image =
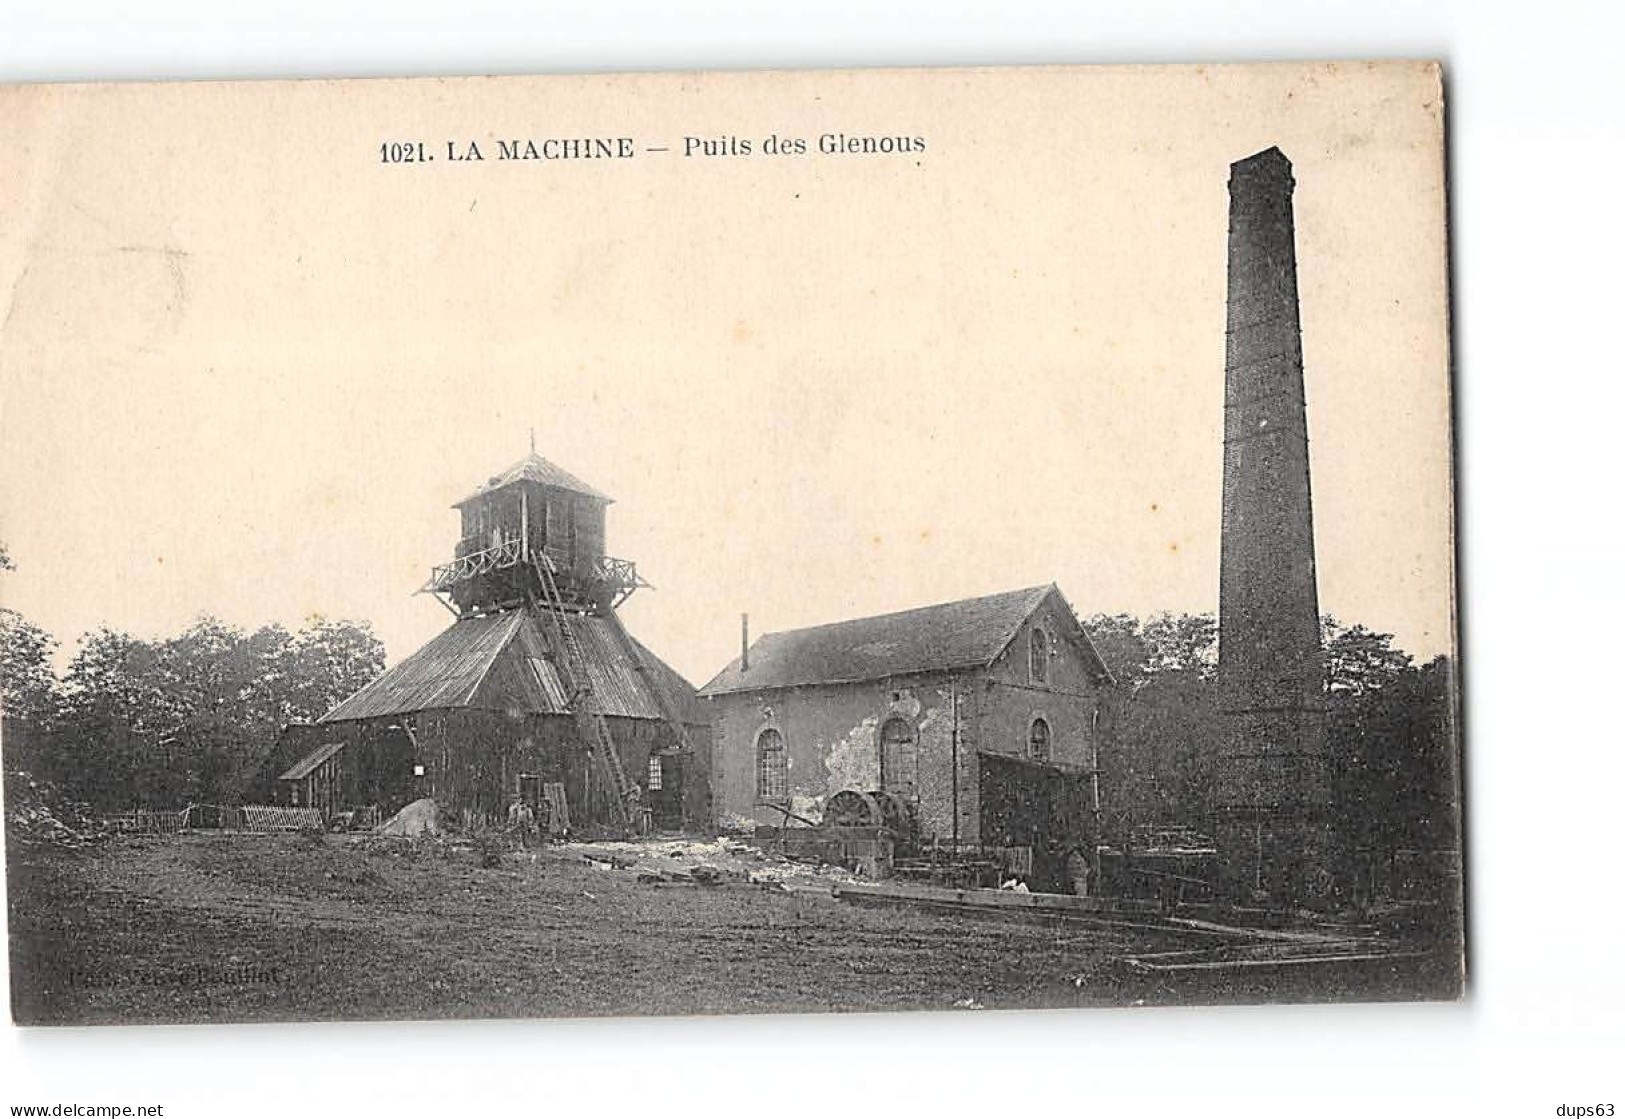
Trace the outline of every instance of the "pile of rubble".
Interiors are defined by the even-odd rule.
[[[62,800],[52,787],[24,773],[8,773],[6,814],[7,836],[9,841],[24,845],[51,845],[65,847],[82,847],[106,841],[111,833],[104,822],[92,814],[88,805]]]
[[[576,855],[603,869],[633,874],[644,883],[685,882],[714,886],[732,882],[788,888],[853,882],[859,880],[844,867],[798,861],[782,855],[770,855],[755,845],[729,838],[628,841],[580,842],[565,844],[558,851]]]
[[[432,836],[440,833],[438,805],[431,798],[423,798],[409,803],[387,821],[379,825],[376,830],[378,834],[394,836],[413,837]]]

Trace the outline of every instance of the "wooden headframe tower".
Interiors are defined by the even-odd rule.
[[[632,562],[605,554],[605,512],[613,500],[535,453],[533,444],[530,454],[454,505],[461,513],[461,535],[451,562],[436,566],[421,592],[433,594],[461,620],[501,611],[524,610],[538,614],[549,637],[551,658],[568,697],[567,706],[582,740],[602,773],[613,820],[623,826],[632,824],[627,797],[632,787],[608,723],[594,697],[592,676],[576,629],[584,617],[604,618],[638,670],[682,750],[692,749],[687,731],[639,648],[621,624],[616,609],[636,590],[648,587]]]

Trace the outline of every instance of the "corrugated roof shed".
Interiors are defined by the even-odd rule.
[[[299,780],[307,776],[319,766],[343,749],[344,742],[330,742],[317,748],[279,776],[278,780]]]
[[[613,499],[532,451],[526,457],[492,478],[488,482],[453,506],[459,507],[482,495],[519,481],[530,481],[584,495],[609,504]]]
[[[996,659],[1030,616],[1052,594],[1075,626],[1074,635],[1105,679],[1110,676],[1059,590],[1051,584],[992,595],[762,636],[750,646],[748,673],[737,659],[698,692],[703,696],[803,685],[857,682],[926,672],[986,665]]]
[[[469,708],[537,714],[567,714],[567,696],[550,654],[549,626],[536,609],[527,608],[459,620],[432,641],[322,716],[322,723],[381,717],[434,709]],[[606,716],[660,720],[662,712],[650,687],[661,687],[669,703],[685,722],[701,726],[707,716],[694,700],[694,687],[632,638],[637,657],[619,639],[616,622],[593,616],[572,617],[599,710]]]

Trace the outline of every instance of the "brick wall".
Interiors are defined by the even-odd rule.
[[[1221,710],[1226,713],[1217,772],[1217,802],[1221,807],[1253,808],[1327,801],[1329,794],[1324,777],[1323,670],[1319,628],[1301,340],[1296,276],[1291,165],[1277,149],[1271,149],[1233,165],[1231,181],[1218,685]]]
[[[777,729],[785,744],[790,809],[817,822],[827,797],[844,790],[872,791],[882,788],[880,736],[887,720],[900,719],[913,731],[917,766],[916,786],[922,834],[948,838],[952,831],[955,682],[945,673],[894,680],[730,694],[709,699],[713,713],[712,791],[714,816],[720,826],[738,828],[783,823],[783,814],[759,798],[757,787],[757,740],[764,730]],[[961,788],[967,771],[961,759]]]

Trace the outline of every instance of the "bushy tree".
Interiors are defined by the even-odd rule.
[[[0,718],[3,722],[0,732],[5,751],[5,767],[8,772],[35,768],[44,743],[55,722],[60,699],[59,684],[50,663],[58,644],[52,636],[13,610],[0,608]]]
[[[50,662],[59,644],[49,633],[29,622],[16,611],[0,607],[0,702],[8,716],[39,722],[47,722],[55,708],[59,686]]]
[[[84,635],[61,681],[52,669],[57,640],[13,610],[0,609],[0,693],[7,777],[23,775],[31,787],[53,787],[65,798],[86,801],[104,812],[136,806],[170,807],[190,801],[232,801],[256,772],[285,723],[314,719],[383,671],[384,649],[367,623],[312,618],[297,634],[272,624],[249,633],[204,616],[175,637],[151,642],[106,627]],[[0,571],[13,569],[8,551],[0,542]]]
[[[179,722],[181,709],[178,699],[164,692],[156,648],[125,634],[104,628],[84,636],[65,676],[63,702],[45,775],[74,795],[103,809],[162,803],[169,790],[163,752],[173,749],[172,730]]]
[[[50,662],[58,647],[56,639],[12,609],[0,607],[0,741],[5,745],[4,770],[8,777],[37,765],[37,757],[55,721],[60,697],[59,684]],[[6,544],[0,540],[0,572],[16,570]]]
[[[1446,848],[1454,845],[1456,832],[1455,675],[1453,662],[1443,656],[1419,668],[1385,633],[1322,618],[1326,685],[1325,698],[1335,806],[1346,844],[1367,848]],[[1093,616],[1084,624],[1120,685],[1107,705],[1109,738],[1101,754],[1102,796],[1117,822],[1108,824],[1109,836],[1135,822],[1176,821],[1199,823],[1209,817],[1214,758],[1223,732],[1216,688],[1217,630],[1212,615],[1157,615],[1143,622],[1125,614]]]
[[[384,647],[367,624],[347,621],[332,621],[317,616],[286,645],[284,670],[286,686],[283,696],[286,705],[279,718],[282,723],[314,720],[382,673],[385,661]]]
[[[169,807],[183,802],[233,802],[258,769],[284,723],[318,718],[338,699],[376,676],[383,669],[383,647],[365,623],[316,621],[295,635],[274,624],[246,633],[212,618],[201,618],[177,637],[152,643],[104,628],[84,637],[65,677],[49,777],[104,811],[136,806]]]
[[[1411,656],[1393,647],[1393,635],[1374,632],[1362,625],[1345,626],[1330,614],[1321,618],[1322,641],[1327,695],[1332,698],[1366,695],[1390,685],[1400,678],[1412,664]]]
[[[1153,676],[1174,673],[1186,673],[1199,680],[1207,681],[1212,679],[1217,667],[1218,639],[1216,618],[1210,614],[1187,614],[1173,615],[1165,612],[1153,616],[1143,627],[1142,631],[1149,648],[1147,671]]]
[[[1328,725],[1336,802],[1342,832],[1351,848],[1380,851],[1448,849],[1457,844],[1456,682],[1453,661],[1442,656],[1421,667],[1408,664],[1374,686],[1331,693],[1328,702]]]
[[[1106,823],[1108,836],[1142,822],[1200,819],[1205,814],[1217,724],[1216,693],[1213,680],[1217,660],[1216,625],[1212,615],[1160,613],[1143,622],[1129,614],[1095,615],[1084,625],[1119,685],[1106,704],[1107,745],[1100,755],[1102,796],[1114,818]]]

